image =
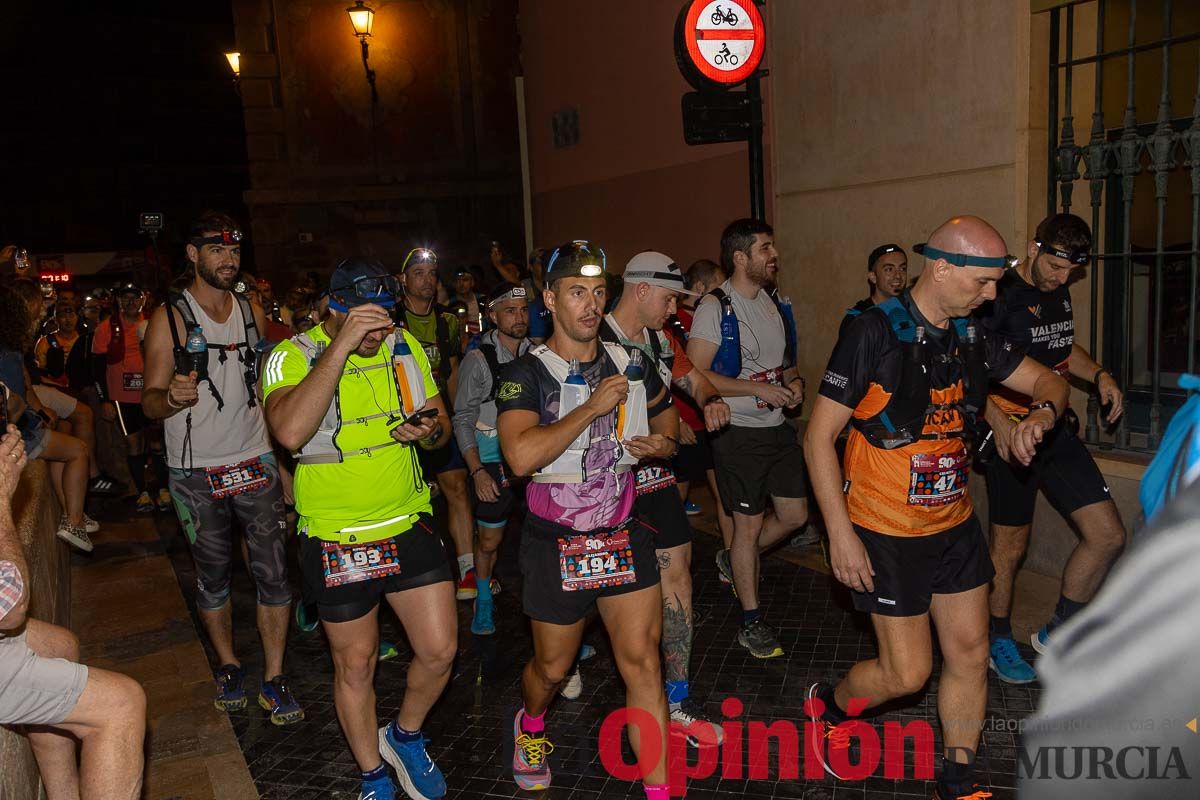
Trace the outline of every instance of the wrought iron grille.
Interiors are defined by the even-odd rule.
[[[1127,412],[1114,431],[1104,431],[1095,394],[1089,399],[1085,436],[1088,443],[1137,451],[1155,451],[1171,414],[1183,400],[1176,383],[1179,373],[1197,371],[1197,301],[1200,230],[1200,4],[1192,0],[1089,0],[1050,11],[1047,212],[1071,211],[1076,181],[1086,182],[1095,247],[1087,274],[1091,314],[1089,352],[1111,369],[1125,392]],[[1094,97],[1089,139],[1077,143],[1072,102],[1073,82],[1090,78]],[[1151,91],[1157,93],[1157,103],[1145,102]],[[1092,54],[1075,58],[1076,51],[1088,49]],[[1087,30],[1077,38],[1077,23]],[[1094,26],[1094,50],[1089,40]]]

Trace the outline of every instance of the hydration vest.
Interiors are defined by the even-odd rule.
[[[407,413],[422,409],[427,402],[424,386],[415,357],[410,354],[402,357],[406,373],[417,378],[408,382],[408,396],[403,399],[399,387],[388,397],[380,399],[380,412],[357,418],[344,419],[341,409],[341,380],[315,434],[293,455],[299,464],[329,464],[342,463],[349,456],[363,455],[401,443],[389,436],[385,442],[350,451],[343,451],[337,441],[339,433],[347,426],[365,424],[371,420],[382,418],[400,420],[406,417],[406,406],[411,404],[412,408]],[[306,333],[301,333],[290,340],[304,356],[310,369],[325,350],[326,344],[314,342]],[[347,372],[358,373],[379,369],[395,370],[395,355],[388,360],[359,367],[353,367]],[[381,346],[382,352],[392,353],[396,335],[405,335],[393,333],[386,337]]]
[[[453,347],[450,340],[449,325],[444,313],[452,313],[442,311],[435,303],[432,310],[435,319],[435,346],[439,354],[439,366],[432,371],[435,381],[445,393],[449,376],[450,364],[450,358],[458,355],[458,347]],[[399,327],[413,334],[407,318],[409,311],[406,307],[401,306],[397,315]],[[425,346],[417,340],[421,347]],[[432,369],[432,359],[429,360]]]
[[[619,420],[621,415],[613,411],[614,423],[611,431],[597,436],[592,430],[594,421],[585,432],[590,440],[587,445],[580,447],[578,438],[569,445],[568,449],[550,464],[535,473],[531,479],[536,482],[581,483],[584,479],[584,467],[587,450],[596,442],[610,435],[615,441],[649,435],[648,425],[639,425],[636,429],[622,430]],[[560,385],[560,396],[568,374],[569,364],[545,345],[539,345],[528,352],[538,358]],[[629,362],[628,353],[621,345],[601,341],[604,351],[616,367],[619,374],[623,374]],[[645,410],[647,401],[644,383],[630,382],[629,393],[624,404],[639,404]],[[626,472],[637,463],[637,458],[624,451],[615,468],[617,473]],[[646,420],[646,415],[642,413],[641,418]]]
[[[733,307],[732,298],[719,287],[709,291],[721,304],[719,319],[722,323],[728,314],[734,320],[728,339],[721,329],[722,339],[712,362],[712,370],[726,377],[737,378],[741,372],[741,360],[740,327],[737,323],[736,312]],[[774,293],[769,295],[779,314],[784,328],[785,346],[784,360],[781,369],[786,369],[795,365],[796,341],[796,329],[791,303],[782,303]]]
[[[66,371],[66,352],[58,340],[56,333],[47,334],[48,349],[46,353],[46,367],[42,370],[45,375],[58,380],[63,377]]]
[[[655,367],[665,386],[670,387],[672,380],[672,373],[675,356],[673,352],[669,357],[663,355],[661,338],[660,340],[659,332],[646,329],[648,344],[652,353]],[[601,341],[625,347],[616,332],[608,321],[609,314],[601,321],[599,329],[599,337]],[[637,345],[627,345],[633,348]]]
[[[894,297],[862,313],[881,313],[885,315],[892,333],[901,344],[902,362],[899,381],[886,406],[868,419],[852,418],[851,423],[871,445],[883,449],[896,449],[920,440],[952,438],[969,439],[975,435],[978,416],[986,404],[988,389],[988,370],[981,341],[972,344],[967,341],[972,323],[966,318],[955,318],[948,334],[954,338],[949,349],[950,353],[938,359],[958,363],[963,399],[949,403],[933,403],[932,391],[946,387],[933,387],[930,376],[931,358],[923,343],[916,340],[917,325],[909,308],[907,293],[904,298]],[[936,411],[958,410],[963,421],[963,428],[958,431],[929,434],[924,433],[926,417]]]
[[[234,292],[233,296],[242,313],[245,337],[242,342],[222,344],[207,343],[207,349],[210,354],[214,351],[218,352],[218,361],[221,366],[227,362],[230,352],[235,352],[243,367],[244,378],[248,396],[248,407],[255,407],[257,400],[258,362],[259,354],[254,347],[261,338],[250,301],[241,294]],[[185,351],[184,342],[169,316],[172,308],[180,314],[184,324],[185,333],[189,334],[199,324],[188,300],[182,291],[171,291],[168,296],[167,306],[169,327],[176,356]],[[209,389],[218,406],[218,412],[223,410],[224,402],[210,377],[207,377]],[[117,335],[114,329],[114,342]]]

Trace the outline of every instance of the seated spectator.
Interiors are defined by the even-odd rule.
[[[27,459],[21,434],[11,424],[0,440],[0,725],[34,726],[27,734],[48,797],[88,800],[134,800],[140,796],[143,772],[146,699],[142,688],[128,676],[79,664],[79,642],[68,629],[27,617],[31,579],[23,546],[13,520],[11,501]],[[76,740],[81,744],[77,755]]]

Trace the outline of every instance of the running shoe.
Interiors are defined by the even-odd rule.
[[[87,492],[91,494],[105,496],[111,496],[119,494],[123,488],[122,484],[114,478],[104,474],[101,474],[96,477],[89,480]]]
[[[734,583],[729,551],[726,549],[720,549],[716,555],[715,560],[721,582],[728,585],[732,588],[735,598],[737,595]]]
[[[422,736],[411,742],[399,742],[392,735],[392,724],[379,728],[379,751],[383,759],[395,769],[402,789],[414,800],[432,800],[443,797],[446,793],[447,789],[443,774],[428,754],[425,746],[427,740]]]
[[[84,529],[90,534],[98,532],[101,526],[99,522],[89,516],[85,512],[84,519]]]
[[[702,513],[701,507],[689,500],[687,500],[684,505],[687,516],[694,516]]]
[[[390,778],[385,775],[384,777],[370,782],[364,781],[362,782],[359,800],[396,800],[395,788]]]
[[[457,585],[456,596],[456,600],[472,600],[477,597],[476,576],[476,571],[472,567],[462,578]],[[493,597],[501,592],[501,587],[499,582],[495,576],[491,576],[490,585]]]
[[[579,673],[579,663],[575,662],[575,668],[559,688],[558,692],[564,700],[578,700],[583,693],[583,678]]]
[[[1042,628],[1031,636],[1031,643],[1035,651],[1040,654],[1045,653],[1049,645],[1049,631],[1047,625],[1043,625]]]
[[[377,660],[381,662],[393,659],[399,655],[399,651],[396,645],[392,641],[380,639]]]
[[[544,730],[537,734],[530,734],[523,731],[519,725],[524,712],[520,709],[514,718],[514,736],[513,777],[518,786],[524,791],[543,790],[549,788],[551,781],[551,771],[548,758],[555,748],[548,739]]]
[[[239,665],[227,664],[215,671],[214,675],[218,688],[218,694],[214,701],[214,705],[218,710],[227,711],[239,710],[245,708],[247,701],[244,687],[245,672]]]
[[[65,517],[60,522],[56,532],[56,536],[73,547],[85,553],[91,553],[94,547],[85,526],[76,526],[69,523]]]
[[[136,512],[143,514],[152,513],[155,509],[155,505],[147,491],[142,491],[139,495],[136,501]]]
[[[791,548],[802,548],[811,546],[819,543],[821,538],[819,533],[814,525],[808,524],[788,540],[786,547]]]
[[[969,794],[964,794],[952,796],[942,795],[935,784],[933,796],[933,800],[984,800],[993,796],[991,793],[983,789],[977,785],[973,786],[974,791]]]
[[[295,607],[295,621],[298,629],[304,632],[310,632],[316,629],[319,623],[318,610],[316,604],[307,604],[303,602],[298,602]]]
[[[156,504],[159,511],[162,512],[166,512],[172,509],[173,505],[173,499],[169,492],[166,488],[160,488],[157,494]]]
[[[1011,684],[1029,684],[1037,679],[1036,673],[1032,666],[1028,664],[1020,654],[1014,640],[1007,636],[994,639],[990,642],[989,661],[989,666],[1003,682]]]
[[[766,659],[782,656],[784,652],[773,629],[761,619],[749,625],[742,626],[737,637],[738,643],[749,651],[755,658]]]
[[[691,747],[709,746],[714,747],[720,746],[723,741],[723,732],[720,726],[701,715],[693,704],[685,700],[682,704],[671,706],[669,714],[672,734],[686,736],[687,742]]]
[[[279,726],[293,724],[304,719],[304,712],[295,699],[285,676],[277,675],[269,681],[262,684],[258,700],[260,707],[269,712],[272,724]]]
[[[485,599],[477,596],[474,605],[474,611],[470,631],[476,635],[493,635],[496,629],[493,617],[493,604],[490,598]]]
[[[826,746],[831,750],[848,750],[850,746],[850,734],[852,730],[852,723],[848,721],[838,725],[831,724],[820,715],[814,714],[817,709],[817,704],[823,704],[818,695],[824,684],[818,682],[811,685],[807,691],[805,707],[806,713],[810,720],[820,726],[824,733],[824,736],[805,737],[810,747],[810,755],[816,758],[827,773],[836,779],[843,780],[831,767],[827,758]]]

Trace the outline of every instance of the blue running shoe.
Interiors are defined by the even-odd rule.
[[[1042,654],[1046,652],[1049,644],[1049,635],[1048,626],[1043,625],[1042,628],[1031,636],[1031,644],[1037,653]]]
[[[391,736],[391,724],[379,728],[379,748],[382,758],[395,769],[402,789],[414,800],[432,800],[443,797],[446,793],[446,784],[442,773],[426,752],[424,736],[411,743],[400,743]]]
[[[214,705],[218,710],[227,711],[241,710],[247,706],[247,700],[244,687],[245,672],[239,665],[227,664],[215,671],[214,675],[218,688],[218,694],[214,701]]]
[[[1001,681],[1011,684],[1026,684],[1035,681],[1037,677],[1035,671],[1023,658],[1018,651],[1015,641],[1010,637],[1002,637],[991,640],[989,656],[989,666],[997,674]]]
[[[304,719],[304,712],[293,696],[285,676],[277,675],[269,681],[262,684],[258,701],[260,706],[269,713],[272,724],[279,726],[293,724]]]
[[[383,778],[369,782],[365,781],[362,782],[361,791],[359,796],[359,800],[396,800],[395,788],[390,778],[386,774]]]
[[[493,618],[493,605],[490,595],[479,594],[475,600],[474,613],[470,629],[473,635],[493,635],[496,629]]]
[[[702,513],[702,509],[692,501],[689,500],[685,502],[684,506],[687,516],[693,516],[698,515]]]
[[[596,647],[586,643],[581,645],[578,655],[577,660],[581,662],[593,658],[596,654]]]
[[[298,629],[304,632],[310,632],[316,629],[319,623],[319,618],[317,612],[316,604],[309,605],[302,602],[298,602],[295,607],[295,621]]]
[[[378,654],[378,661],[381,662],[393,659],[399,655],[399,651],[396,645],[390,641],[381,639],[379,643]]]

